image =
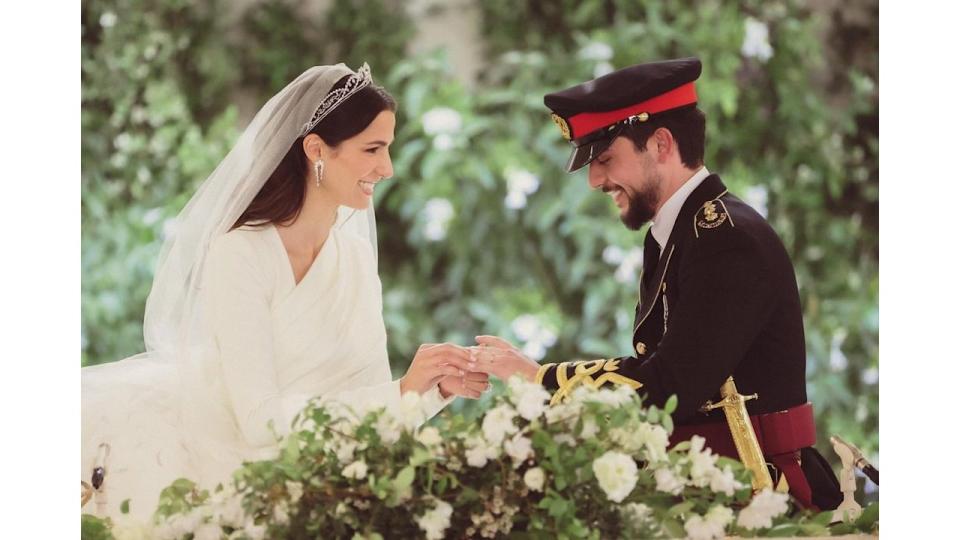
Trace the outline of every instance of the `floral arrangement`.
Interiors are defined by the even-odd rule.
[[[764,490],[752,497],[748,473],[739,462],[714,455],[699,436],[669,448],[675,398],[662,408],[647,406],[628,386],[615,389],[578,389],[564,404],[548,407],[549,394],[540,386],[515,379],[496,390],[491,407],[478,419],[443,415],[425,426],[417,394],[406,393],[398,411],[357,411],[339,403],[312,402],[297,418],[294,432],[283,441],[277,459],[247,463],[234,474],[234,485],[208,492],[181,478],[164,491],[153,524],[118,522],[110,526],[85,516],[84,527],[102,537],[129,538],[257,539],[264,538],[476,538],[668,538],[717,539],[727,537],[826,535],[857,531],[878,532],[878,505],[870,506],[857,522],[829,526],[831,512],[816,514],[795,509],[786,494]]]

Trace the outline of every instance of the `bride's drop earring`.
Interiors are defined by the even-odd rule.
[[[315,173],[316,179],[316,184],[319,189],[322,181],[324,169],[324,164],[323,160],[317,160],[314,164]]]

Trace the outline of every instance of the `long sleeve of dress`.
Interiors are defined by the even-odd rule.
[[[276,368],[270,300],[273,276],[248,241],[239,235],[227,235],[218,239],[212,246],[208,261],[209,318],[219,351],[221,373],[224,387],[239,430],[248,444],[257,447],[266,446],[276,442],[270,426],[280,435],[285,434],[294,413],[311,397],[304,395],[284,395],[280,390]]]

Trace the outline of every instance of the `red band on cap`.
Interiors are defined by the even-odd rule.
[[[698,102],[694,82],[690,82],[650,99],[631,106],[611,111],[583,113],[572,116],[568,120],[572,133],[570,138],[579,138],[623,120],[631,116],[645,112],[651,115]]]

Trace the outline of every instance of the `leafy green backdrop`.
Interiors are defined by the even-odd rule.
[[[394,155],[395,177],[377,195],[385,317],[395,372],[402,373],[419,343],[446,340],[467,344],[479,333],[502,334],[547,361],[618,355],[628,350],[642,235],[622,228],[609,201],[588,191],[584,173],[562,173],[568,150],[542,104],[543,94],[640,61],[697,54],[705,66],[697,90],[708,119],[707,166],[722,175],[732,190],[766,214],[783,239],[795,263],[805,311],[809,394],[817,409],[822,450],[833,459],[825,438],[834,432],[857,444],[877,463],[879,366],[877,5],[874,1],[821,2],[815,10],[798,1],[554,0],[477,2],[484,58],[478,82],[468,87],[455,79],[444,50],[414,57],[403,52],[416,34],[415,18],[464,4],[375,0],[335,0],[325,12],[288,0],[261,0],[240,8],[218,0],[88,0],[82,6],[82,366],[116,360],[142,350],[142,314],[165,227],[225,153],[258,106],[309,65],[343,61],[355,67],[365,60],[401,104]]]

